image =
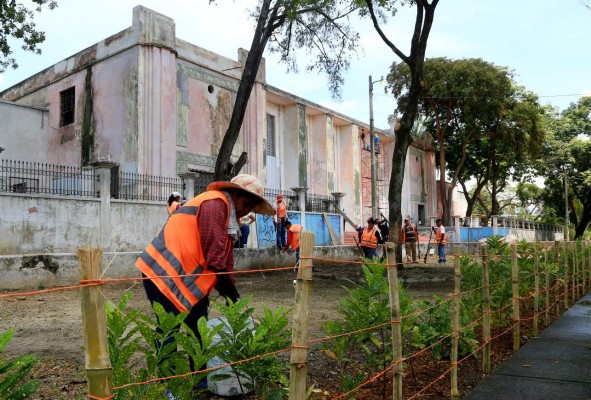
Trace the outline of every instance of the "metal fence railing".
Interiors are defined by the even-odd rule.
[[[334,196],[325,195],[321,195],[307,194],[306,199],[306,211],[311,212],[319,212],[334,213],[335,211],[333,206],[335,201]]]
[[[166,202],[173,191],[184,193],[185,185],[184,180],[180,178],[164,177],[151,175],[123,172],[116,174],[112,174],[111,183],[111,197],[116,199],[154,201]]]
[[[292,210],[299,211],[299,206],[297,196],[293,191],[289,190],[285,190],[273,189],[265,188],[264,196],[272,205],[276,200],[278,194],[282,194],[287,205],[287,210]]]
[[[195,178],[195,189],[194,187],[195,192],[195,196],[196,196],[206,191],[207,186],[214,181],[214,174],[212,173],[199,172],[197,178]]]
[[[67,196],[92,197],[96,197],[94,169],[89,167],[77,167],[34,162],[0,159],[0,191],[4,192],[21,193],[47,194]]]
[[[335,201],[335,197],[328,195],[316,195],[307,193],[306,196],[305,207],[305,211],[310,212],[323,212],[332,213],[336,212],[334,207]],[[297,211],[302,211],[298,199],[298,195],[294,192],[290,190],[265,189],[264,197],[273,204],[276,200],[277,194],[281,193],[287,203],[288,210]]]

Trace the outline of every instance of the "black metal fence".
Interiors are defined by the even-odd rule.
[[[321,195],[307,194],[306,199],[306,211],[311,212],[319,212],[334,213],[335,211],[333,206],[336,199],[332,196],[326,195]]]
[[[166,202],[173,192],[183,192],[185,186],[184,179],[123,172],[118,172],[115,180],[112,173],[111,197],[116,199],[154,201]]]
[[[333,213],[336,211],[333,205],[335,204],[335,200],[333,196],[325,195],[306,194],[305,211],[310,212],[322,212]],[[265,189],[264,197],[273,204],[276,200],[277,194],[282,194],[287,204],[288,210],[301,211],[297,194],[290,190]]]
[[[266,188],[264,192],[264,196],[272,205],[277,199],[277,195],[282,194],[287,205],[287,210],[299,210],[298,205],[297,195],[293,191],[289,190],[270,189]]]
[[[207,186],[214,181],[214,174],[212,173],[199,172],[197,178],[195,178],[195,187],[194,192],[195,190],[195,197],[196,196],[206,191]]]
[[[76,167],[43,163],[0,159],[0,191],[4,192],[21,193],[47,194],[67,196],[92,197],[96,197],[94,168]]]

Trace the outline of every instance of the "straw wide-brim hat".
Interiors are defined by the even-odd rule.
[[[236,189],[244,191],[251,195],[257,197],[260,201],[253,210],[256,214],[275,215],[276,211],[264,196],[264,188],[259,179],[251,175],[245,174],[241,174],[236,176],[229,181],[215,181],[208,185],[206,189],[208,191],[213,190]]]

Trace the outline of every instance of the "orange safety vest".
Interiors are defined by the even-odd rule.
[[[298,249],[300,246],[300,235],[303,230],[302,226],[298,224],[292,224],[288,230],[292,232],[292,236],[291,247],[294,251]]]
[[[284,200],[283,200],[279,202],[276,202],[277,206],[277,216],[278,218],[282,218],[286,216],[286,204]]]
[[[446,244],[446,235],[441,232],[440,227],[437,227],[436,230],[436,243],[439,244]]]
[[[169,216],[175,211],[176,211],[177,207],[180,203],[176,201],[173,201],[171,205],[167,207],[168,212]]]
[[[360,245],[365,247],[372,248],[377,248],[378,242],[376,235],[376,228],[374,225],[374,228],[370,231],[368,231],[367,227],[362,233]]]
[[[406,243],[407,239],[411,242],[417,241],[416,240],[418,235],[415,226],[412,224],[407,225],[409,226],[404,225],[402,231],[402,242]]]
[[[229,203],[225,195],[220,191],[207,191],[192,199],[170,216],[168,221],[158,235],[144,251],[137,260],[135,264],[141,272],[149,278],[172,277],[167,279],[152,279],[154,283],[159,289],[176,307],[181,312],[188,311],[202,298],[212,290],[217,281],[217,277],[208,270],[200,241],[200,232],[198,224],[198,214],[200,207],[203,202],[215,199],[222,199],[229,209]],[[233,242],[226,237],[226,255],[233,248]],[[230,212],[225,222],[227,226]],[[194,275],[180,277],[179,275]]]

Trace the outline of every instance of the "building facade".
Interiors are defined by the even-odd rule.
[[[247,51],[239,49],[237,60],[229,59],[176,37],[174,20],[141,6],[133,8],[132,26],[83,50],[0,93],[0,118],[4,134],[0,146],[7,148],[2,158],[64,165],[85,166],[109,161],[121,172],[194,179],[205,183],[212,179],[216,156],[229,121]],[[339,198],[339,206],[351,220],[362,224],[371,213],[371,193],[368,189],[368,150],[361,135],[369,133],[368,125],[275,87],[266,81],[264,59],[249,101],[240,136],[233,151],[234,160],[245,150],[249,160],[241,171],[258,176],[268,189]],[[403,215],[423,224],[437,212],[434,155],[429,139],[416,139],[408,151],[403,192]],[[395,129],[375,130],[381,140],[376,162],[380,211],[387,215],[387,203]],[[188,199],[195,194],[186,192]]]

